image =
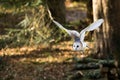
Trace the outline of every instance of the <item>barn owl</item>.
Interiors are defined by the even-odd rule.
[[[100,25],[105,21],[103,19],[99,19],[91,24],[87,27],[79,32],[75,30],[70,30],[65,28],[58,22],[52,19],[53,23],[54,23],[61,29],[67,32],[74,40],[73,46],[73,50],[77,51],[81,50],[84,51],[84,50],[87,46],[87,45],[84,40],[85,36],[85,33],[88,31],[92,31],[98,28],[99,26],[100,28]]]

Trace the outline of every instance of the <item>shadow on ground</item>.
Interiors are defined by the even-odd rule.
[[[68,58],[69,58],[73,56],[74,51],[72,51],[68,49],[57,49],[59,48],[54,49],[44,48],[45,49],[41,49],[33,50],[29,52],[25,52],[25,54],[17,55],[5,56],[1,57],[1,61],[0,74],[0,80],[67,80],[69,76],[67,75],[70,74],[70,70],[72,69],[73,65],[73,63],[71,62],[63,62]]]

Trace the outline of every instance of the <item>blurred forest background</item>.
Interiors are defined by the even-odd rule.
[[[120,78],[120,46],[119,48],[120,42],[119,38],[120,36],[120,22],[119,24],[120,18],[120,1],[115,2],[111,0],[0,0],[0,80],[119,80]],[[84,54],[79,53],[81,52],[76,52],[72,50],[72,39],[65,33],[52,23],[48,11],[49,9],[54,19],[60,23],[68,29],[74,29],[80,32],[83,29],[93,22],[100,18],[104,18],[104,23],[98,30],[90,32],[86,34],[85,40],[91,49],[86,49]],[[73,57],[76,56],[76,58]]]

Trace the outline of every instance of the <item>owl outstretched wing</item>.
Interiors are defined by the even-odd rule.
[[[74,30],[69,30],[65,28],[59,23],[57,21],[53,20],[54,23],[61,29],[67,32],[70,36],[74,38],[75,41],[80,39],[80,36],[79,38],[80,34],[80,33]]]
[[[99,26],[100,28],[100,25],[105,21],[102,19],[100,19],[96,21],[91,24],[80,32],[80,40],[83,42],[85,36],[85,32],[88,31],[92,31],[98,28]]]

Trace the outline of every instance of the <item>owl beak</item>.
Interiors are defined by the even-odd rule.
[[[74,49],[77,50],[77,47]]]

